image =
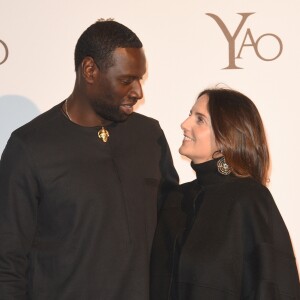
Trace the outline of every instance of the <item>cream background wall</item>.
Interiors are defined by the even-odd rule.
[[[181,182],[192,180],[195,176],[189,165],[189,161],[181,157],[177,150],[181,143],[183,136],[179,125],[186,117],[199,92],[203,89],[221,82],[246,94],[255,102],[260,111],[266,127],[272,158],[272,170],[270,188],[291,235],[298,263],[300,258],[299,176],[300,168],[299,115],[300,107],[298,94],[300,59],[300,21],[299,16],[300,2],[296,0],[279,1],[265,0],[224,1],[214,0],[190,0],[186,1],[170,0],[120,0],[100,1],[92,0],[80,1],[54,0],[50,1],[40,0],[19,1],[15,0],[0,0],[0,153],[2,152],[11,131],[64,99],[71,93],[75,77],[73,62],[73,54],[76,41],[83,30],[99,18],[112,18],[126,25],[136,32],[143,42],[148,61],[148,71],[144,84],[144,98],[137,107],[137,111],[158,119],[168,139],[173,155],[175,165],[181,177]],[[231,39],[231,53],[229,57],[229,44],[221,28],[228,30],[232,37],[237,30],[237,37]],[[218,16],[224,23],[221,27],[208,13]],[[241,24],[242,16],[237,13],[253,13]],[[224,69],[229,65],[230,59],[239,69]],[[241,58],[235,58],[241,50]]]

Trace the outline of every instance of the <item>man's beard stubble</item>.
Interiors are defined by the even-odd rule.
[[[100,117],[100,118],[108,121],[117,122],[123,122],[127,120],[130,115],[128,115],[120,111],[120,106],[109,105],[105,103],[94,102],[93,105],[94,110]]]

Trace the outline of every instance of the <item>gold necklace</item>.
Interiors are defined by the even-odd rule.
[[[98,135],[99,139],[100,139],[105,143],[107,142],[109,137],[109,133],[104,127],[103,125],[102,128],[98,131]],[[67,103],[68,99],[66,99],[65,102],[65,110],[66,114],[69,119],[69,120],[73,122],[73,120],[72,120],[68,111],[68,108]]]

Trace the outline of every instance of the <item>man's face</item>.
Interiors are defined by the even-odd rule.
[[[113,66],[109,68],[104,72],[98,70],[94,84],[91,105],[96,113],[103,119],[108,121],[121,122],[126,120],[133,111],[133,107],[139,99],[143,98],[143,93],[141,83],[142,78],[146,71],[146,61],[143,49],[141,48],[117,48],[113,53]]]

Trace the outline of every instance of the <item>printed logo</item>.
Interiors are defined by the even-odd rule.
[[[9,53],[7,45],[1,40],[0,41],[0,65],[4,63],[6,62],[4,61],[6,61],[8,57],[8,53]]]
[[[255,13],[237,13],[242,16],[242,18],[238,26],[233,34],[231,34],[226,26],[222,20],[217,15],[209,13],[205,14],[214,19],[222,31],[228,43],[229,62],[228,66],[222,69],[243,69],[236,65],[236,59],[241,59],[241,54],[244,47],[253,47],[256,55],[259,59],[266,61],[272,61],[277,59],[281,54],[283,49],[283,45],[281,39],[276,35],[272,33],[265,33],[260,36],[255,40],[251,31],[250,28],[246,28],[246,32],[239,50],[236,56],[236,39],[249,16]],[[275,39],[278,44],[278,52],[272,57],[264,57],[259,51],[259,44],[265,37],[270,37],[273,39]],[[250,42],[246,42],[247,38]]]

